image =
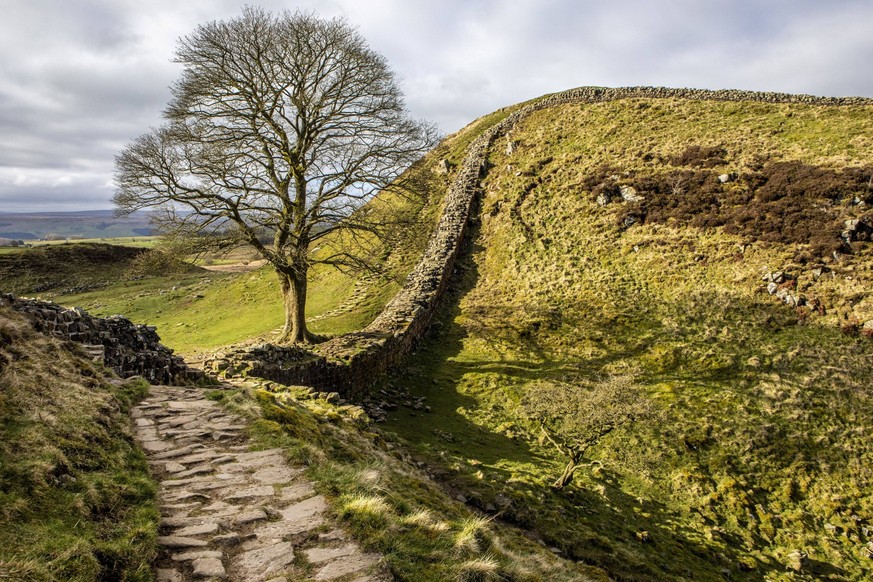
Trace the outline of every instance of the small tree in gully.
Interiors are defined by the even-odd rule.
[[[529,385],[521,403],[521,408],[527,419],[535,425],[544,438],[569,459],[563,472],[553,484],[552,489],[561,490],[571,483],[575,471],[582,462],[588,450],[599,443],[604,436],[624,426],[654,416],[654,406],[644,392],[636,387],[631,378],[624,376],[616,376],[588,384],[538,381]]]
[[[284,300],[285,322],[279,342],[308,343],[315,339],[306,326],[304,315],[309,267],[320,262],[340,267],[360,267],[368,261],[365,253],[355,253],[355,245],[343,244],[379,230],[364,204],[379,192],[396,186],[400,173],[436,144],[437,135],[433,125],[409,119],[396,78],[383,57],[369,48],[360,34],[342,19],[323,20],[311,14],[285,12],[275,15],[256,8],[246,8],[239,18],[200,25],[195,32],[179,41],[174,60],[184,66],[181,77],[172,87],[172,98],[164,114],[166,124],[135,139],[116,159],[116,207],[121,214],[155,206],[159,230],[173,240],[195,239],[221,245],[248,244],[276,270]]]

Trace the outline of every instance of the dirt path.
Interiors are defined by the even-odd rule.
[[[136,436],[148,456],[154,474],[160,483],[161,532],[159,556],[156,564],[158,581],[226,580],[243,582],[311,580],[345,582],[379,582],[391,580],[378,556],[364,552],[328,519],[325,498],[318,496],[300,468],[289,466],[280,449],[251,452],[244,434],[245,423],[202,395],[201,389],[191,387],[152,386],[150,396],[133,410]]]

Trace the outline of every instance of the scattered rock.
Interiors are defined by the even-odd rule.
[[[634,187],[625,185],[619,186],[619,191],[620,195],[624,201],[629,202],[639,202],[643,200],[643,196],[639,195]]]
[[[794,276],[785,272],[781,271],[772,271],[774,272],[769,272],[762,276],[762,280],[768,282],[772,282],[777,284],[781,284],[789,280],[793,280],[796,278]]]
[[[817,280],[830,270],[824,266],[816,266],[810,271],[814,279]]]

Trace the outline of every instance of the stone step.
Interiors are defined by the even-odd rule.
[[[163,475],[159,492],[161,515],[160,554],[155,565],[156,579],[165,582],[191,582],[203,580],[227,580],[231,582],[263,581],[307,578],[318,580],[351,579],[378,582],[390,580],[377,556],[367,554],[330,523],[326,501],[305,478],[303,468],[289,466],[283,450],[278,448],[251,451],[244,435],[246,425],[239,417],[223,413],[214,402],[205,400],[199,390],[168,387],[152,387],[154,399],[136,407],[132,413],[137,429],[135,433],[155,474]],[[294,560],[300,554],[309,564],[305,573]],[[315,535],[322,528],[338,533]]]

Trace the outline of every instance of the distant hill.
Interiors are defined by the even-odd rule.
[[[149,213],[139,212],[123,217],[116,217],[112,210],[97,210],[95,211],[11,213],[0,211],[0,238],[21,239],[27,241],[46,239],[89,238],[109,238],[143,236],[148,236],[153,233],[149,221]]]

